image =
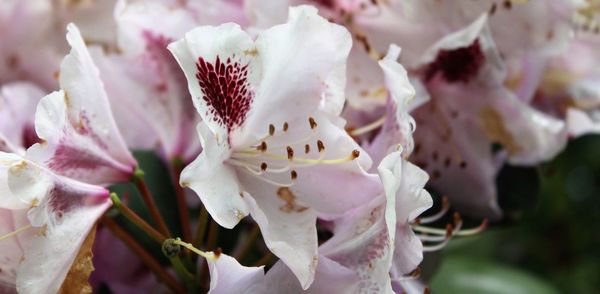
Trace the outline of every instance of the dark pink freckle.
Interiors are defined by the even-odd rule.
[[[237,62],[232,63],[231,58],[227,58],[226,62],[222,62],[219,56],[217,56],[214,63],[207,62],[203,57],[199,57],[196,67],[198,71],[195,76],[202,91],[203,97],[200,98],[206,102],[209,110],[206,112],[212,114],[214,121],[226,127],[229,132],[243,123],[249,110],[252,99],[252,92],[246,89],[250,87],[247,78],[248,65],[242,66]]]
[[[431,80],[436,74],[440,73],[447,82],[461,82],[465,83],[469,81],[477,75],[486,58],[483,53],[478,38],[470,46],[451,50],[440,50],[437,55],[435,60],[429,64],[425,71],[425,77],[426,81]]]

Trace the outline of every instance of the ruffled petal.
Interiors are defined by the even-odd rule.
[[[247,267],[243,266],[234,258],[224,254],[220,254],[216,260],[208,260],[208,265],[210,273],[210,286],[209,293],[214,294],[243,293],[264,293],[267,285],[264,284],[264,266],[256,267]],[[270,284],[268,288],[272,288]]]
[[[43,143],[34,145],[28,152],[28,157],[45,164],[58,173],[91,183],[102,184],[112,183],[118,181],[128,181],[137,163],[126,147],[113,119],[107,97],[97,69],[92,60],[77,28],[69,24],[67,38],[72,47],[71,53],[65,57],[61,65],[60,82],[63,90],[50,94],[42,99],[36,112],[36,130]]]
[[[263,184],[244,174],[239,174],[245,190],[251,195],[246,194],[244,198],[250,209],[250,213],[259,226],[267,247],[287,265],[299,280],[303,289],[307,289],[313,282],[318,261],[317,246],[316,214],[313,209],[299,205],[295,200],[294,195],[284,188],[278,189],[273,186]]]
[[[180,184],[184,187],[188,187],[195,191],[214,220],[222,226],[228,228],[232,228],[243,218],[249,214],[249,207],[243,199],[243,190],[241,189],[234,169],[223,162],[228,156],[229,148],[227,144],[223,142],[218,142],[214,135],[204,123],[199,123],[197,129],[205,150],[195,160],[182,171],[181,175]]]

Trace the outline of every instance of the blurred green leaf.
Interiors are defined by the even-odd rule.
[[[559,293],[550,284],[521,270],[514,268],[493,263],[488,261],[478,260],[468,256],[461,257],[455,256],[453,257],[445,258],[439,271],[433,278],[430,285],[433,293],[459,293],[482,294],[548,294]]]

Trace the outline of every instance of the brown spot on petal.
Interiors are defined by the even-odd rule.
[[[299,213],[304,211],[308,209],[308,207],[301,206],[295,203],[296,196],[292,193],[290,189],[286,187],[282,187],[277,190],[277,194],[279,198],[285,202],[285,204],[279,208],[282,211],[288,213],[297,212]]]
[[[92,293],[92,288],[88,281],[91,274],[94,270],[92,259],[93,255],[92,248],[95,239],[96,227],[94,226],[86,238],[81,247],[58,293],[64,294],[77,293],[77,294],[84,293]]]
[[[489,139],[492,141],[500,143],[510,154],[514,154],[520,151],[521,147],[515,140],[510,132],[506,129],[504,121],[500,113],[492,108],[488,107],[481,110],[479,114],[485,132]]]

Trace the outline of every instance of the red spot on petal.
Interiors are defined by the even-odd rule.
[[[253,99],[253,93],[250,88],[247,78],[248,72],[248,64],[244,65],[229,58],[222,63],[218,55],[214,63],[206,61],[203,57],[199,57],[196,64],[197,68],[197,72],[196,77],[203,93],[202,99],[206,102],[214,121],[226,127],[229,133],[236,127],[241,126],[246,117]]]
[[[425,79],[428,81],[432,79],[436,74],[440,73],[447,82],[467,82],[476,76],[484,62],[485,58],[480,45],[479,40],[475,40],[470,46],[451,50],[440,50],[437,55],[436,59],[427,67],[425,74]]]

